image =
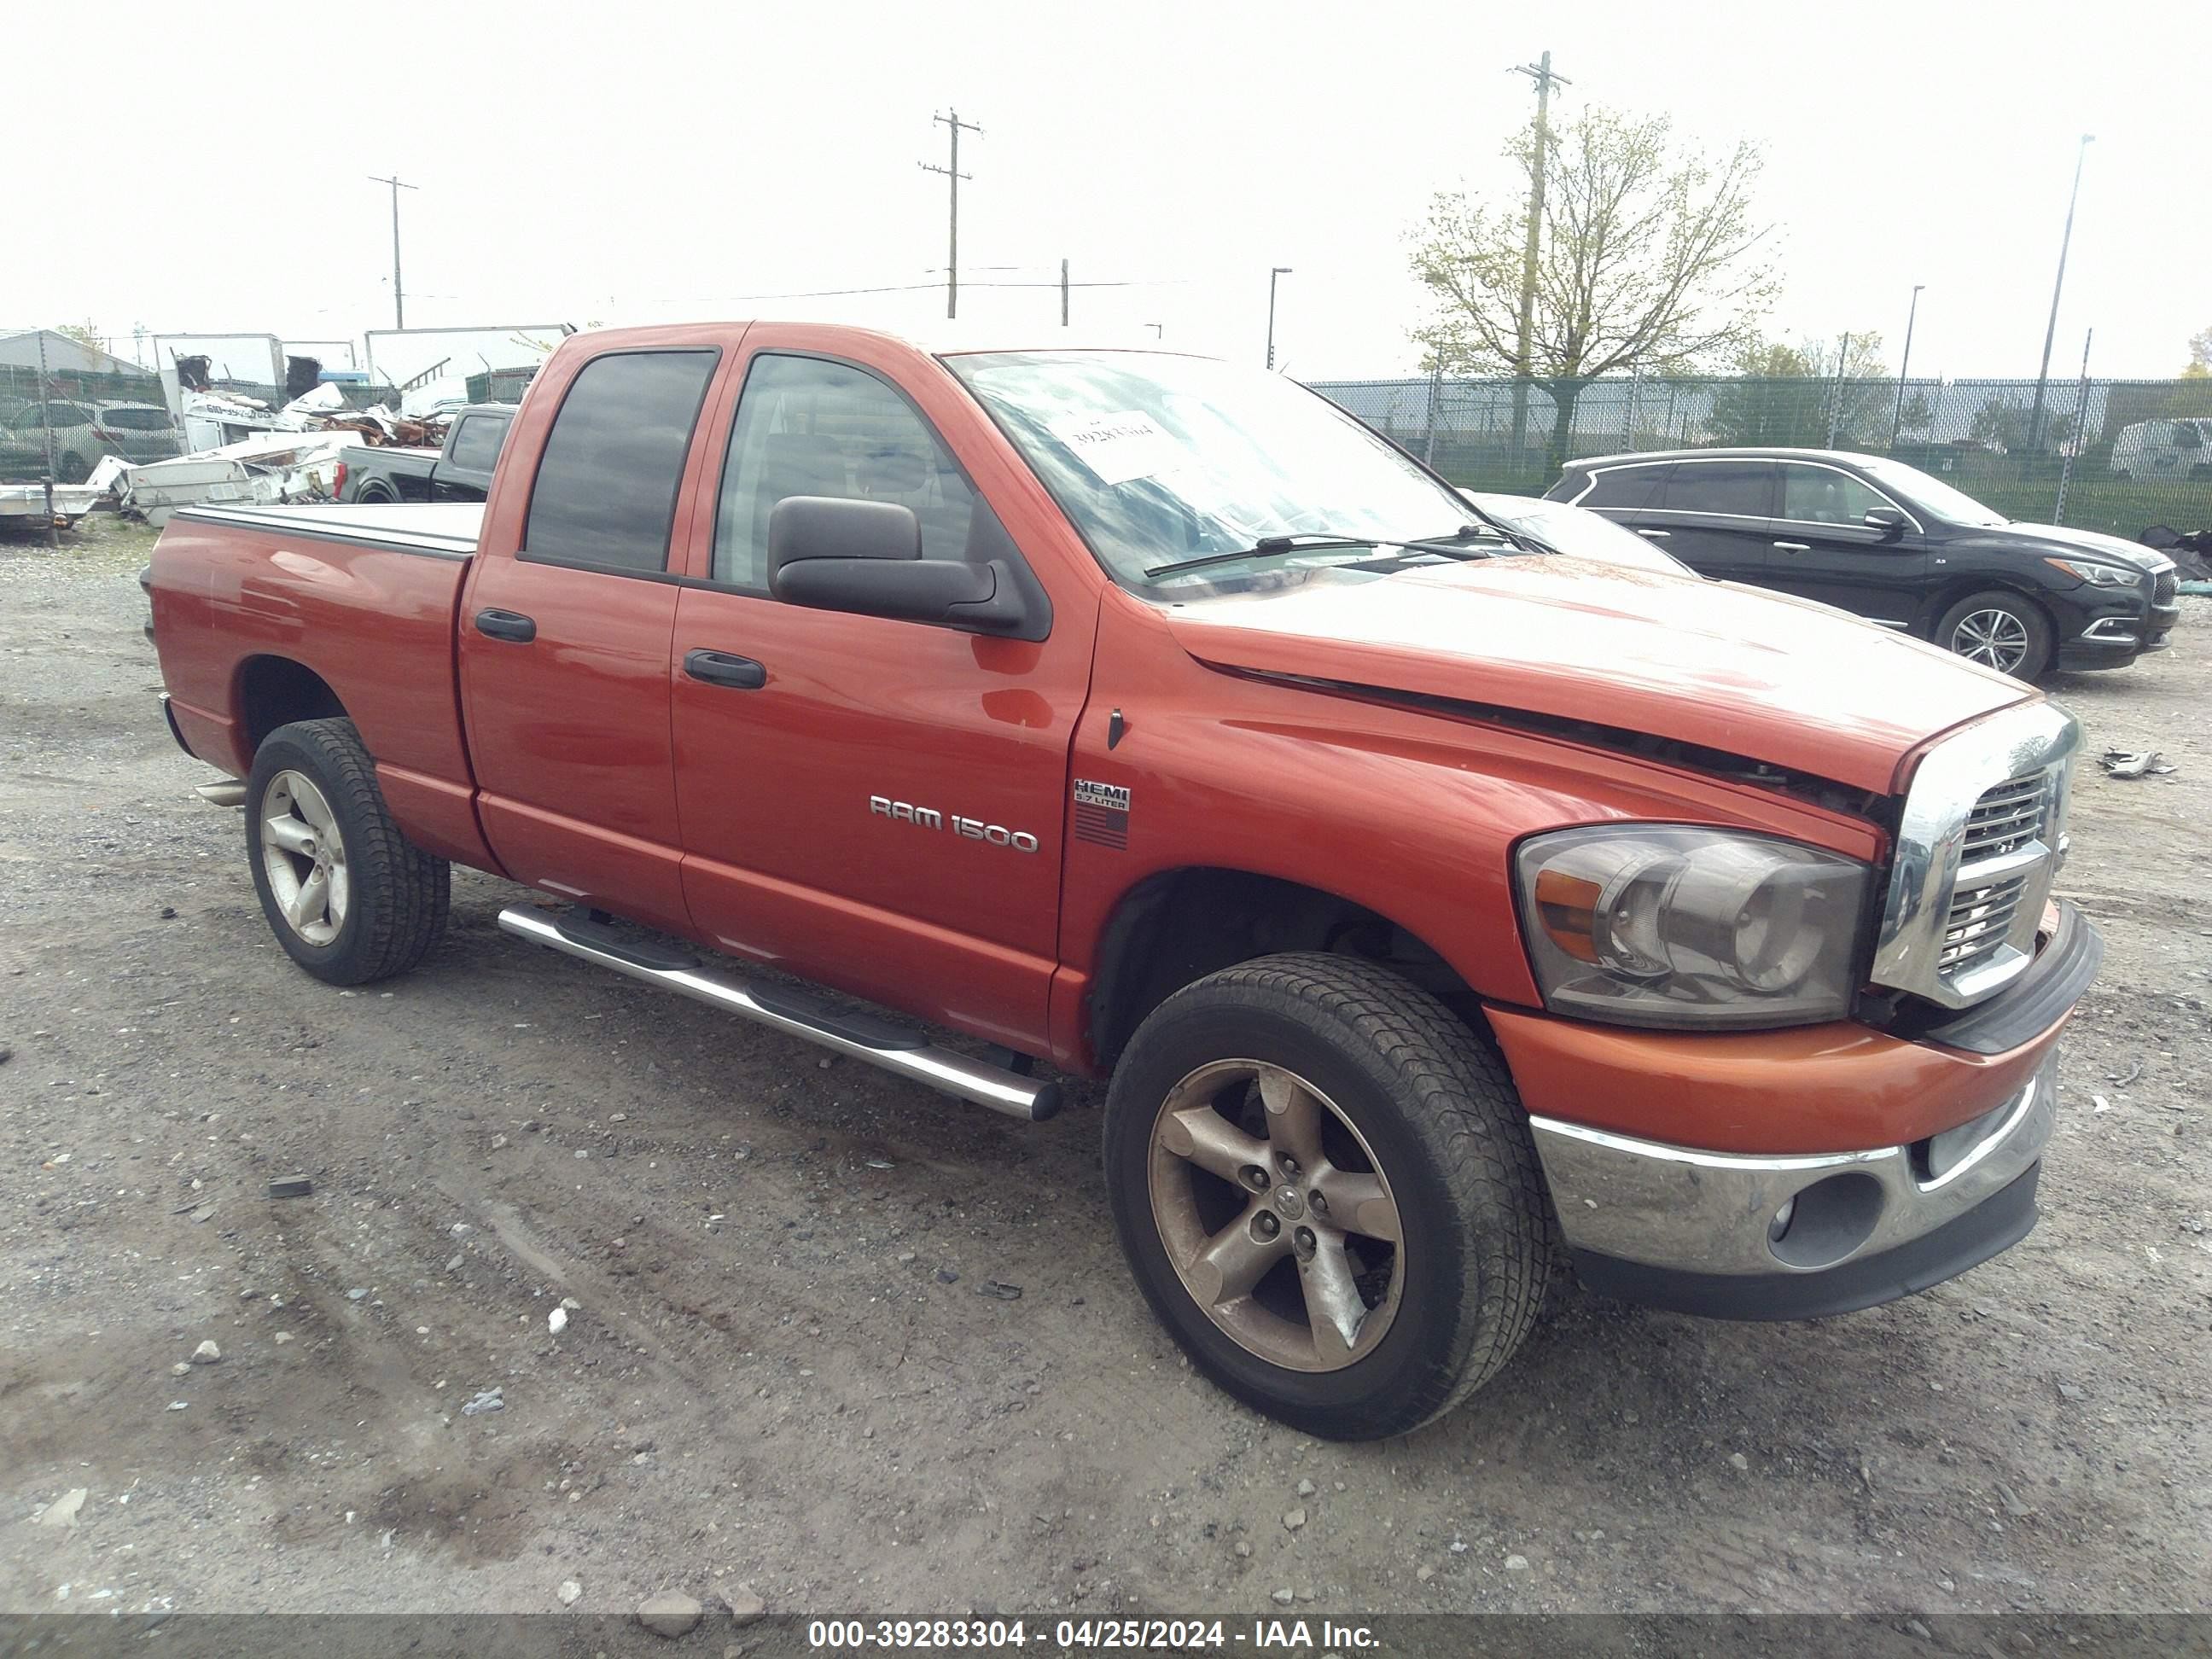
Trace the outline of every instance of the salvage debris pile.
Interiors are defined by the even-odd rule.
[[[187,432],[220,431],[224,441],[173,459],[132,465],[111,459],[88,481],[112,494],[123,510],[160,526],[178,507],[206,504],[279,504],[331,500],[337,495],[343,452],[356,446],[438,447],[459,402],[443,385],[434,385],[408,394],[397,410],[386,403],[355,410],[337,385],[320,383],[273,410],[268,402],[204,383],[195,388],[187,381],[179,390]]]

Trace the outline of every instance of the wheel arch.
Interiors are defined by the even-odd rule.
[[[1919,636],[1936,643],[1935,634],[1945,614],[1955,605],[1976,592],[2001,592],[2033,606],[2050,629],[2054,643],[2061,637],[2057,619],[2049,603],[2033,589],[1998,572],[1984,571],[1978,574],[1962,573],[1949,577],[1932,590],[1929,598],[1924,601],[1913,631]]]
[[[295,721],[349,716],[349,710],[326,680],[312,668],[296,659],[273,653],[258,653],[242,659],[236,671],[233,699],[245,756],[248,762],[270,732]]]
[[[1278,877],[1218,866],[1185,866],[1152,873],[1132,884],[1116,901],[1100,933],[1085,1033],[1097,1065],[1109,1071],[1145,1016],[1177,991],[1210,974],[1259,957],[1293,951],[1323,951],[1369,960],[1391,968],[1437,996],[1488,1041],[1479,995],[1439,952],[1412,929],[1362,903],[1321,888]]]

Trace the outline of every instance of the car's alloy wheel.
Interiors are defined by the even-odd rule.
[[[1955,623],[1949,647],[1957,654],[2007,674],[2015,674],[2030,653],[2032,641],[2026,625],[2017,615],[2002,608],[1984,608],[1970,611]]]
[[[302,940],[317,946],[331,945],[343,927],[351,891],[344,843],[331,805],[313,781],[299,771],[287,769],[273,777],[262,798],[261,855],[271,896],[283,919]]]
[[[1190,1297],[1218,1328],[1248,1352],[1273,1364],[1300,1371],[1334,1371],[1364,1358],[1386,1334],[1397,1312],[1404,1280],[1401,1216],[1385,1174],[1355,1125],[1320,1089],[1284,1066],[1233,1058],[1200,1066],[1183,1079],[1164,1100],[1152,1131],[1149,1186],[1152,1211],[1170,1262]]]

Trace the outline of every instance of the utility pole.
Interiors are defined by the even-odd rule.
[[[1531,377],[1534,300],[1544,209],[1549,145],[1548,106],[1552,87],[1571,84],[1566,78],[1553,73],[1550,52],[1545,51],[1536,65],[1518,65],[1508,71],[1530,76],[1538,91],[1531,169],[1531,186],[1524,252],[1522,289],[1518,313],[1512,435],[1515,465],[1520,462],[1525,443],[1528,409],[1528,384]]]
[[[2047,378],[2080,184],[2087,146],[2094,141],[2094,135],[2083,134],[2080,141],[2076,167],[2066,216],[2051,312],[2029,423],[2029,447],[2032,451],[2039,450]]]
[[[1060,263],[1060,323],[1064,328],[1069,325],[1070,315],[1070,260],[1063,256]]]
[[[959,172],[958,152],[961,131],[967,131],[981,134],[982,129],[977,125],[961,122],[955,109],[933,118],[933,122],[948,126],[950,146],[948,166],[941,167],[927,162],[918,163],[923,170],[947,176],[950,188],[949,242],[947,276],[947,318],[957,318],[957,246],[958,183],[970,176]],[[1065,285],[1063,282],[1063,312],[1065,315]]]
[[[1842,408],[1844,380],[1851,336],[1846,331],[1841,337],[1837,369],[1830,395],[1830,405],[1826,441],[1827,447],[1832,449],[1835,446]]]
[[[1275,362],[1274,339],[1277,298],[1277,287],[1279,276],[1285,274],[1294,274],[1291,267],[1271,267],[1268,319],[1266,352],[1266,368],[1272,371]]]
[[[413,190],[420,187],[405,184],[395,176],[386,178],[370,175],[371,181],[387,185],[391,188],[393,260],[393,295],[395,308],[395,328],[404,329],[404,302],[401,273],[398,192],[401,188]]]
[[[2075,456],[2083,447],[2087,407],[2089,392],[2088,366],[2094,329],[2086,331],[2079,386],[2074,433],[2063,461],[2053,512],[2052,523],[2063,526],[2063,517],[2072,464]]]
[[[1917,313],[1917,295],[1924,289],[1924,284],[1917,284],[1912,287],[1906,334],[1905,337],[1889,449],[1894,453],[1901,428],[1901,418],[1905,395],[1910,358]]]

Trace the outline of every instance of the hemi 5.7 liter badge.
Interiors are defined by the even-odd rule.
[[[1127,787],[1078,779],[1073,781],[1073,835],[1079,840],[1115,849],[1126,849],[1132,792]]]

